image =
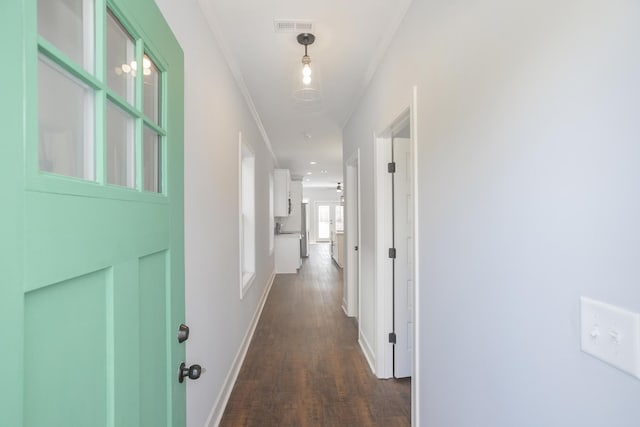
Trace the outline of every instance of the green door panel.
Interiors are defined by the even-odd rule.
[[[86,426],[185,426],[185,385],[177,382],[177,368],[184,359],[186,346],[176,341],[177,326],[184,321],[183,150],[183,53],[153,0],[95,0],[94,5],[96,58],[94,71],[86,71],[38,34],[37,0],[5,0],[0,3],[0,50],[6,60],[0,68],[0,117],[3,131],[0,156],[2,207],[0,214],[0,378],[0,425],[61,427]],[[43,172],[39,169],[39,58],[44,56],[93,91],[92,123],[95,179],[86,180]],[[152,123],[144,115],[142,89],[138,91],[133,105],[121,105],[105,82],[105,25],[108,6],[135,39],[138,61],[147,53],[161,71],[162,103],[159,124]],[[136,187],[128,188],[106,184],[106,102],[115,102],[135,124]],[[161,193],[145,192],[142,137],[145,126],[160,136]]]
[[[141,364],[139,372],[140,382],[141,425],[150,426],[160,426],[167,425],[168,411],[167,390],[170,384],[162,373],[167,371],[169,362],[166,357],[159,357],[166,353],[167,319],[165,308],[167,299],[166,276],[167,260],[171,258],[169,252],[160,252],[139,259],[139,278],[140,294],[145,296],[139,302],[140,338],[139,344]],[[175,381],[174,377],[169,380]]]
[[[106,296],[112,290],[108,272],[105,270],[53,284],[25,294],[25,339],[24,406],[29,409],[24,414],[25,426],[66,425],[80,425],[105,426],[107,411],[107,305]]]

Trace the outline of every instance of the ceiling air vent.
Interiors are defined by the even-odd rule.
[[[313,21],[303,20],[274,20],[274,28],[276,33],[306,33],[313,32],[314,26]]]

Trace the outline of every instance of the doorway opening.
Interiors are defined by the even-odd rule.
[[[392,121],[385,124],[383,131],[376,134],[374,150],[375,236],[376,318],[376,349],[375,372],[379,378],[411,378],[412,390],[412,407],[413,421],[417,420],[418,379],[417,324],[418,315],[416,301],[418,297],[418,267],[417,222],[417,150],[416,117],[417,89],[413,88],[411,103]]]
[[[317,201],[315,204],[315,242],[331,242],[333,236],[337,230],[337,228],[342,228],[343,226],[341,206],[339,202],[333,201]]]
[[[380,378],[398,378],[413,377],[416,372],[416,315],[414,302],[417,291],[417,267],[415,261],[417,254],[416,236],[417,232],[416,161],[415,107],[417,91],[414,87],[412,102],[392,122],[387,124],[375,138],[375,196],[376,304],[376,336],[378,342],[376,346],[376,375]]]

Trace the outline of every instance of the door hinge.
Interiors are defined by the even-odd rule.
[[[389,258],[395,259],[396,257],[396,249],[394,248],[389,248]]]
[[[396,336],[395,332],[391,332],[388,337],[389,341],[389,343],[396,344]]]
[[[388,164],[388,173],[395,173],[396,171],[396,164],[395,162],[391,162],[389,163]]]

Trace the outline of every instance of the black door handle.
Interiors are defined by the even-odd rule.
[[[178,331],[177,336],[178,342],[181,343],[185,341],[189,338],[189,333],[190,331],[188,326],[184,324],[181,324]]]
[[[202,371],[201,365],[196,364],[189,366],[191,367],[187,367],[183,361],[180,366],[179,371],[178,379],[179,383],[183,383],[185,377],[194,380],[200,378]]]

